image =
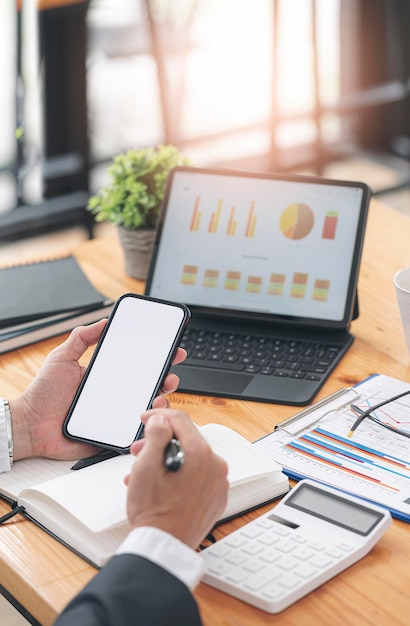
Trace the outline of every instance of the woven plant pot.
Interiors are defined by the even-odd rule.
[[[129,229],[122,226],[118,226],[119,237],[124,253],[124,264],[127,275],[133,278],[141,280],[146,280],[155,236],[155,230],[151,229]]]

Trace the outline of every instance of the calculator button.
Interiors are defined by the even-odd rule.
[[[231,551],[231,548],[224,542],[219,542],[218,545],[217,549],[216,549],[209,547],[208,549],[204,550],[202,554],[208,559],[209,557],[217,559],[226,557]]]
[[[277,564],[278,567],[286,571],[289,571],[296,567],[298,564],[297,560],[292,557],[283,556]]]
[[[311,558],[314,554],[314,552],[304,547],[299,547],[294,555],[294,557],[298,559],[298,560],[305,561]]]
[[[280,541],[280,537],[273,533],[265,533],[263,536],[258,538],[258,542],[262,543],[262,544],[267,546],[271,546],[275,544],[279,541]]]
[[[347,543],[343,542],[336,545],[338,546],[335,547],[339,548],[345,552],[350,552],[354,549],[352,545],[351,545]]]
[[[249,572],[248,572],[242,568],[235,568],[235,569],[228,572],[226,576],[226,579],[235,583],[240,583],[244,581],[248,576],[249,578]]]
[[[243,552],[239,551],[231,551],[225,556],[225,560],[229,563],[233,564],[234,565],[239,565],[245,561],[248,558]]]
[[[280,587],[276,582],[266,587],[262,590],[262,595],[272,601],[280,599],[284,594],[285,596],[286,591],[284,587]]]
[[[261,571],[265,566],[265,565],[261,560],[254,558],[256,559],[249,559],[243,567],[244,567],[244,569],[252,573],[256,573]]]
[[[209,571],[218,576],[224,576],[231,568],[232,570],[232,565],[229,564],[224,561],[215,561],[217,562],[212,562],[209,566]]]
[[[226,545],[231,546],[229,547],[237,548],[242,546],[245,545],[247,540],[240,534],[235,534],[235,533],[232,535],[227,537],[225,540]]]
[[[274,579],[279,577],[281,574],[278,570],[276,576],[272,576],[270,569],[269,572],[261,572],[251,576],[252,577],[248,578],[244,584],[244,587],[252,591],[258,591],[262,588],[269,583],[273,582]]]
[[[294,550],[296,546],[295,545],[292,541],[286,540],[281,542],[277,544],[277,550],[281,552],[282,553],[289,553],[293,550]]]
[[[313,577],[316,573],[318,570],[307,563],[302,563],[294,573],[304,579],[308,579]]]
[[[304,544],[307,542],[307,538],[303,535],[297,533],[293,535],[292,536],[293,540],[299,544]]]
[[[255,525],[250,525],[249,527],[245,527],[241,530],[241,534],[246,537],[249,538],[255,538],[263,534],[263,532],[261,528],[259,528]]]
[[[259,558],[268,563],[272,563],[278,560],[282,555],[274,548],[272,549],[268,549],[263,552],[260,556],[261,557]]]
[[[292,574],[288,574],[282,578],[278,581],[278,585],[281,586],[285,587],[287,589],[292,589],[300,585],[302,581],[301,580],[301,579]]]
[[[276,523],[274,525],[275,534],[276,533],[281,536],[287,536],[291,533],[290,532],[288,528]]]
[[[343,557],[344,555],[344,553],[340,550],[336,548],[332,548],[325,551],[325,554],[333,558],[334,559],[339,559]]]
[[[312,566],[316,567],[320,569],[323,569],[327,567],[332,564],[333,560],[330,558],[324,555],[316,555],[310,562]]]
[[[323,551],[325,547],[321,544],[318,542],[310,542],[308,545],[308,547],[316,551],[316,552]]]
[[[262,517],[256,521],[256,525],[259,526],[264,529],[271,529],[272,527],[272,521],[265,517]]]
[[[242,548],[243,552],[245,552],[245,553],[253,556],[254,555],[260,554],[264,549],[262,545],[258,542],[247,542]]]

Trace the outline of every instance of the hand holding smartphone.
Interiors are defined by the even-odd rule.
[[[133,294],[125,294],[117,300],[85,373],[63,425],[63,432],[68,438],[97,446],[127,453],[131,444],[142,435],[141,413],[150,408],[170,368],[181,338],[190,317],[190,310],[184,305]]]

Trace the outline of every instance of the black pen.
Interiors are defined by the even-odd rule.
[[[179,440],[173,437],[168,444],[165,450],[164,460],[166,468],[170,471],[174,472],[179,470],[181,466],[185,461],[185,452],[181,449]]]
[[[180,469],[180,467],[185,461],[185,454],[183,450],[181,450],[179,440],[173,437],[165,449],[164,462],[167,469],[174,472]],[[112,450],[105,450],[93,456],[77,461],[71,468],[71,470],[78,470],[98,463],[121,454],[119,452]]]
[[[171,472],[176,472],[185,461],[185,452],[181,448],[178,440],[173,437],[165,449],[165,460],[164,458],[165,467]],[[82,469],[96,464],[119,455],[121,453],[114,450],[105,450],[85,459],[81,459],[75,463],[70,469],[74,470]]]
[[[116,451],[112,450],[104,450],[93,456],[77,461],[71,468],[71,470],[78,470],[90,466],[119,455],[120,453]]]

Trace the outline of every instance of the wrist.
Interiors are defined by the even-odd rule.
[[[172,574],[180,579],[192,592],[202,578],[205,566],[205,562],[198,553],[174,536],[161,529],[154,527],[142,526],[131,530],[129,534],[118,549],[117,554],[131,553],[143,556],[163,568],[168,570]]]

